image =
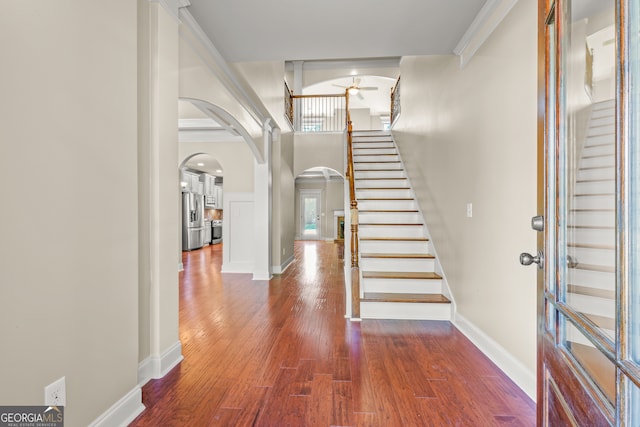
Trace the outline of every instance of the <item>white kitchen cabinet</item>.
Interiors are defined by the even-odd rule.
[[[219,209],[223,209],[223,192],[222,185],[214,185],[215,191],[216,208]]]
[[[200,175],[200,181],[203,183],[204,187],[203,192],[204,190],[204,195],[210,197],[215,197],[215,177],[208,174],[204,174]]]

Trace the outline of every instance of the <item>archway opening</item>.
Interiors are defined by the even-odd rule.
[[[322,166],[318,166],[307,169],[298,175],[295,180],[295,204],[296,240],[339,240],[343,238],[344,216],[344,177],[334,169]],[[339,222],[342,217],[342,224]]]

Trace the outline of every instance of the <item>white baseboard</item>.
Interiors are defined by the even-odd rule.
[[[494,363],[523,391],[535,402],[537,397],[536,390],[536,373],[532,372],[503,347],[463,316],[456,313],[454,323],[457,329],[461,332],[489,358]]]
[[[138,383],[140,387],[145,384],[151,379],[156,379],[161,378],[167,374],[172,369],[184,359],[181,352],[181,342],[179,340],[167,349],[159,356],[150,356],[139,363],[138,372]]]
[[[290,258],[285,261],[282,265],[278,266],[272,266],[273,273],[276,274],[281,274],[285,272],[287,268],[291,265],[294,259],[295,259],[293,255]]]
[[[117,402],[90,424],[89,427],[125,427],[129,424],[140,414],[146,409],[142,403],[142,394],[140,386],[135,388]]]
[[[270,272],[266,271],[261,271],[263,272],[254,272],[253,275],[252,280],[257,281],[267,281],[271,280],[273,276]]]
[[[228,262],[224,263],[221,269],[221,273],[253,273],[253,267],[254,267],[252,263],[234,263]]]

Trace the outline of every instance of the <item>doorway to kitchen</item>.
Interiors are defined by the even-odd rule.
[[[300,227],[299,234],[303,240],[316,240],[320,238],[322,234],[321,223],[322,202],[321,191],[317,190],[302,190],[300,193]]]

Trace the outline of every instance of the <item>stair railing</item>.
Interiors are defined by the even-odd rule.
[[[351,237],[350,241],[351,263],[351,318],[360,318],[360,281],[358,231],[358,203],[356,198],[354,174],[353,147],[353,125],[350,117],[349,106],[349,93],[347,89],[345,92],[346,116],[347,140],[347,170],[345,174],[349,180],[350,206],[350,219]]]

